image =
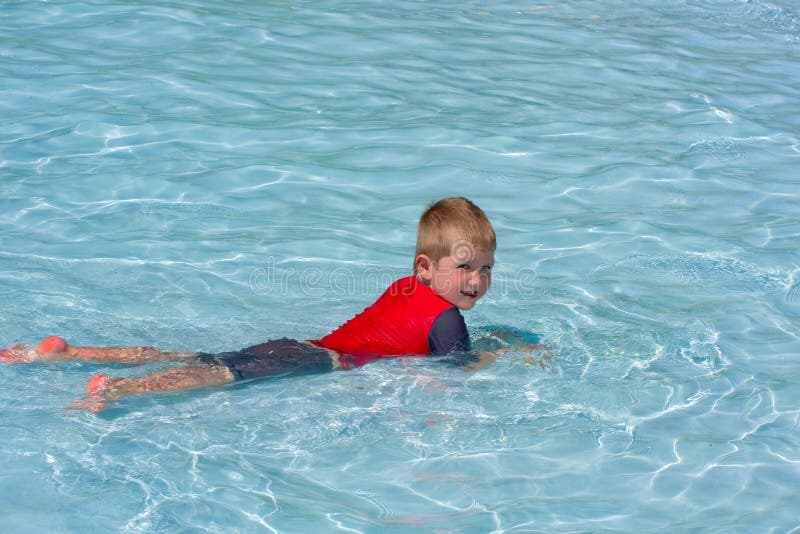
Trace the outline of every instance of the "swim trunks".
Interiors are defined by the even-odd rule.
[[[269,376],[291,376],[327,372],[333,370],[333,363],[329,351],[292,339],[282,338],[246,348],[242,350],[217,354],[200,353],[195,357],[198,362],[210,365],[221,366],[228,368],[238,381]]]

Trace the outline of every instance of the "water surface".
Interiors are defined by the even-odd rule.
[[[263,382],[208,391],[127,399],[100,416],[65,410],[97,371],[128,377],[157,369],[77,363],[0,367],[0,508],[8,531],[309,532],[795,531],[798,527],[800,397],[797,392],[800,304],[798,177],[800,114],[800,20],[796,6],[786,1],[546,3],[484,2],[5,2],[0,22],[0,345],[60,334],[76,344],[131,344],[211,351],[230,350],[275,337],[318,338],[369,304],[394,277],[409,273],[417,218],[427,203],[443,196],[466,195],[487,211],[500,239],[494,288],[466,319],[476,338],[490,325],[508,325],[539,334],[556,356],[543,368],[514,352],[474,375],[427,360],[394,359],[344,373]]]

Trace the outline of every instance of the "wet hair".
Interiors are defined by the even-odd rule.
[[[451,255],[459,257],[470,257],[475,253],[470,251],[473,247],[494,251],[496,247],[496,234],[486,215],[480,208],[464,197],[448,197],[431,204],[421,216],[418,227],[414,269],[416,273],[416,257],[425,253],[434,262]]]

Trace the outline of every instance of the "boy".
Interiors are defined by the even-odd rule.
[[[164,352],[152,347],[73,347],[57,336],[48,337],[33,350],[21,345],[0,350],[0,360],[7,363],[38,361],[60,361],[77,359],[129,363],[145,363],[163,360],[180,360],[186,363],[152,375],[129,378],[113,378],[103,374],[93,376],[86,385],[88,401],[80,406],[95,412],[103,409],[111,401],[139,393],[174,391],[229,383],[253,378],[314,373],[357,367],[376,359],[389,356],[443,354],[470,351],[472,345],[460,310],[470,310],[489,289],[496,245],[495,232],[483,211],[464,197],[443,199],[431,205],[423,214],[419,222],[413,275],[394,282],[374,304],[320,340],[297,341],[286,339],[275,340],[234,352],[211,354],[188,352]],[[509,348],[482,352],[466,367],[479,370]],[[537,350],[539,346],[529,345],[522,350]]]

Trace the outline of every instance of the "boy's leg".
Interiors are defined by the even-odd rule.
[[[138,364],[166,360],[174,360],[194,356],[196,352],[170,351],[162,351],[153,347],[77,347],[69,345],[63,338],[56,336],[51,336],[40,342],[34,350],[26,345],[17,345],[4,349],[0,349],[0,362],[7,363],[18,363],[42,361],[56,361],[81,360]]]
[[[102,374],[93,376],[88,382],[86,388],[88,400],[84,403],[78,403],[75,407],[88,409],[93,412],[97,412],[103,409],[112,401],[121,399],[133,395],[144,393],[179,391],[211,386],[227,384],[235,381],[235,376],[225,366],[199,364],[195,365],[178,366],[155,374],[130,378],[117,378]]]

